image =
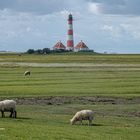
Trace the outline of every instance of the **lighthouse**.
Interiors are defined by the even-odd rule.
[[[67,44],[67,49],[70,50],[74,51],[74,47],[73,34],[73,19],[72,14],[69,14],[68,19],[68,35],[67,33],[68,37]]]

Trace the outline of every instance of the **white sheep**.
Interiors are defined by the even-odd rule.
[[[10,116],[8,117],[12,117],[16,118],[17,117],[16,106],[16,102],[13,100],[2,100],[4,101],[0,101],[0,109],[2,116],[2,117],[6,117],[5,116],[4,112],[11,112]]]
[[[32,73],[29,71],[25,71],[24,74],[24,76],[30,75]]]
[[[80,122],[82,125],[82,120],[88,120],[89,121],[89,125],[92,125],[93,115],[93,111],[91,110],[80,110],[82,111],[78,111],[70,121],[72,125],[76,123],[77,121],[81,121]]]

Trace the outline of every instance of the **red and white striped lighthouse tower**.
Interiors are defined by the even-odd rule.
[[[72,14],[69,14],[68,19],[68,36],[67,45],[67,49],[70,50],[74,51],[74,47],[73,34],[73,19]]]

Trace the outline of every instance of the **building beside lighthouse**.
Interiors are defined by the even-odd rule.
[[[83,51],[89,51],[89,49],[85,43],[81,40],[81,42],[80,42],[76,45],[74,50],[76,51],[74,52]]]
[[[53,50],[66,50],[65,44],[64,46],[63,43],[60,41],[58,42],[54,45]]]
[[[68,36],[67,43],[67,50],[75,51],[74,50],[74,46],[73,33],[73,19],[72,14],[69,14],[68,17],[68,27],[67,38]]]

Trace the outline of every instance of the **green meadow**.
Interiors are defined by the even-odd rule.
[[[10,66],[6,67],[0,67],[0,96],[56,96],[92,96],[96,95],[113,96],[121,96],[125,97],[130,96],[140,96],[140,65],[129,66],[125,65],[112,66],[100,65],[101,66],[79,67],[46,67],[14,67]],[[24,76],[23,74],[25,70],[31,70],[31,76]]]
[[[73,104],[69,105],[63,105],[57,106],[53,105],[49,106],[27,105],[18,105],[18,119],[0,118],[0,139],[3,140],[47,140],[45,139],[54,140],[92,140],[94,139],[99,140],[134,140],[132,139],[139,140],[140,138],[140,118],[138,117],[131,116],[131,113],[135,110],[139,111],[140,105],[86,105]],[[91,109],[95,111],[95,117],[94,122],[92,126],[88,126],[86,120],[83,125],[70,125],[69,120],[77,110],[84,109],[86,108]]]
[[[61,53],[63,54],[56,53],[58,54],[43,55],[39,55],[17,54],[0,54],[0,62],[27,62],[44,63],[86,63],[103,64],[135,64],[139,64],[140,60],[140,55],[138,54],[124,54],[126,55],[120,54],[109,54],[105,55],[104,53],[102,56],[102,54],[86,53]]]
[[[23,98],[30,98],[54,96],[78,97],[81,96],[95,96],[128,98],[131,100],[132,97],[140,98],[140,55],[106,55],[80,54],[70,53],[72,54],[38,55],[16,54],[0,54],[0,98],[3,99],[8,98],[10,99],[18,97]],[[80,103],[53,105],[41,105],[37,103],[34,105],[18,104],[17,109],[18,115],[17,119],[8,118],[9,113],[6,113],[6,118],[0,118],[0,140],[77,140],[140,140],[140,103],[136,102],[130,104],[126,103],[120,104],[105,104],[101,102],[98,104],[84,104]],[[83,125],[70,125],[69,121],[75,113],[82,109],[92,109],[95,113],[95,118],[92,126],[88,126],[85,120]],[[31,70],[31,76],[25,76],[23,75],[26,70]],[[40,64],[46,64],[44,65],[38,65]],[[63,64],[65,65],[58,65]]]

